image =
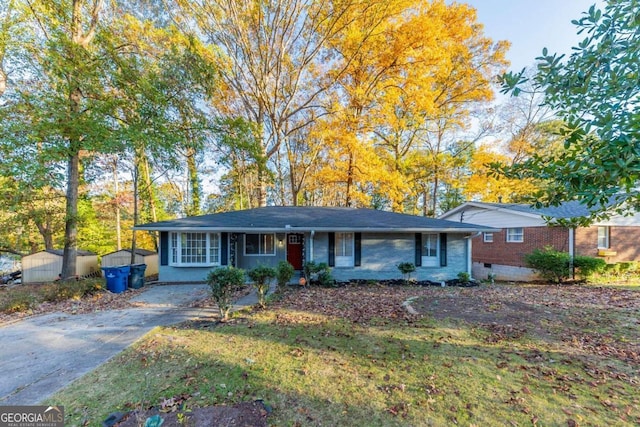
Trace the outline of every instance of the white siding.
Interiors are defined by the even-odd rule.
[[[474,207],[470,206],[463,210],[449,215],[446,214],[440,217],[442,219],[491,227],[500,229],[520,227],[527,227],[546,226],[545,221],[540,217],[532,217],[517,213],[499,209]]]
[[[487,280],[490,272],[494,274],[495,280],[500,281],[521,281],[526,282],[541,279],[536,272],[530,268],[504,265],[496,264],[492,264],[491,268],[485,267],[483,263],[474,262],[472,267],[473,271],[472,276],[477,280]]]
[[[85,255],[83,256],[77,256],[76,265],[76,275],[81,276],[87,275],[95,272],[99,270],[99,266],[98,262],[97,255]]]
[[[62,268],[62,257],[57,255],[46,252],[38,252],[38,253],[26,256],[22,258],[23,283],[33,283],[53,281],[58,278]]]
[[[43,251],[22,258],[23,283],[30,283],[50,282],[56,280],[59,276],[62,270],[62,256]],[[78,255],[76,263],[76,275],[80,276],[89,274],[99,270],[97,255]]]
[[[131,252],[128,250],[121,250],[109,254],[103,255],[101,261],[101,267],[110,267],[122,265],[127,265],[131,264]],[[143,255],[136,253],[134,264],[146,264],[145,277],[146,277],[158,274],[158,253]]]

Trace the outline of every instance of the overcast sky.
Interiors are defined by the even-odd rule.
[[[576,27],[570,22],[574,19],[579,19],[582,13],[587,11],[592,4],[597,3],[601,8],[605,3],[601,0],[461,0],[457,2],[471,4],[478,11],[478,21],[485,25],[485,34],[495,40],[508,40],[512,43],[507,57],[511,62],[511,70],[518,71],[524,67],[532,66],[544,47],[548,48],[550,53],[571,53],[571,47],[576,45],[584,36],[578,36]]]

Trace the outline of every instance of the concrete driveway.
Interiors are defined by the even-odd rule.
[[[187,307],[190,302],[207,297],[207,285],[158,285],[149,288],[130,301],[139,303],[137,307],[120,310],[112,310],[88,314],[74,315],[58,312],[26,319],[0,328],[0,405],[33,405],[39,403],[84,374],[94,369],[127,347],[155,326],[167,325],[195,318],[212,317],[216,313],[211,309],[197,309]]]

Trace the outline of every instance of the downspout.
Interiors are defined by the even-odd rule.
[[[314,260],[314,255],[313,257],[314,249],[314,238],[315,230],[311,230],[310,233],[310,238],[309,257],[309,261],[313,262]]]
[[[472,277],[472,239],[481,235],[482,235],[482,232],[476,232],[475,234],[463,237],[468,240],[467,241],[466,250],[467,248],[467,272],[469,275],[469,277]]]
[[[572,279],[575,280],[575,269],[574,265],[575,249],[575,228],[571,227],[570,229],[569,227],[569,240],[568,244],[569,248],[570,264],[570,268],[572,275]]]

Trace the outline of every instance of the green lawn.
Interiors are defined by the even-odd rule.
[[[159,406],[173,396],[190,408],[263,399],[274,409],[268,418],[269,425],[378,426],[436,426],[457,425],[622,426],[640,424],[639,362],[639,291],[610,289],[596,290],[575,286],[553,293],[553,288],[508,286],[470,289],[356,286],[337,289],[290,290],[278,301],[271,303],[267,310],[240,314],[226,325],[204,320],[168,328],[157,328],[129,349],[51,398],[49,402],[65,405],[69,425],[98,425],[112,411]],[[417,297],[414,301],[421,315],[408,315],[400,306],[408,297]],[[598,322],[603,313],[598,304],[607,305],[605,322]],[[518,310],[503,315],[510,307]]]

